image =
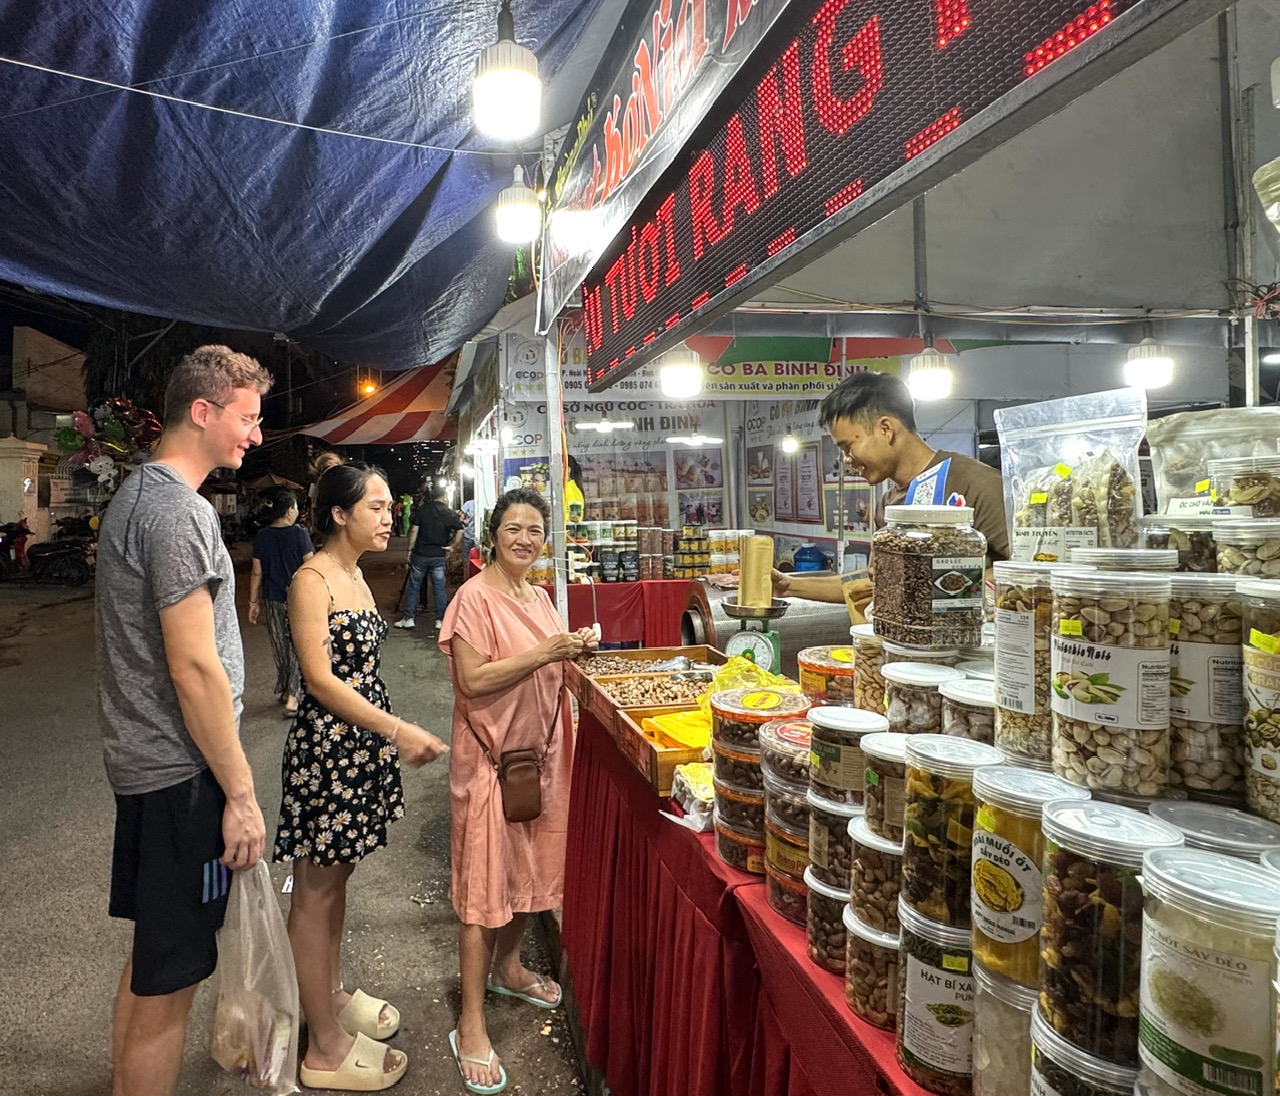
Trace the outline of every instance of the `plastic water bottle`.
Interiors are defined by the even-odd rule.
[[[800,549],[795,552],[793,559],[795,573],[821,571],[826,567],[826,560],[824,554],[812,543],[804,543]]]

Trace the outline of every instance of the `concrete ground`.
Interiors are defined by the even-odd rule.
[[[0,966],[6,991],[0,995],[0,1096],[92,1096],[109,1093],[110,1005],[130,943],[130,926],[106,917],[114,806],[101,761],[95,694],[92,586],[79,590],[0,584]],[[447,1041],[459,1008],[455,917],[448,899],[449,837],[447,767],[441,764],[404,772],[408,815],[391,828],[391,844],[360,865],[349,886],[344,981],[391,1000],[402,1010],[402,1029],[389,1043],[410,1055],[409,1071],[393,1091],[401,1096],[464,1093]],[[511,1079],[507,1092],[540,1096],[584,1091],[562,1010],[547,1012],[509,999],[488,1004],[490,1035]],[[287,725],[271,695],[274,673],[266,629],[247,625],[247,546],[237,546],[239,597],[247,667],[245,718],[241,731],[272,841],[280,796],[279,766]],[[435,644],[432,615],[423,610],[416,631],[391,630],[381,667],[396,709],[448,740],[452,695],[445,662]],[[186,1096],[219,1096],[252,1091],[224,1075],[206,1053],[213,994],[204,986],[194,1005],[178,1092]],[[404,541],[394,541],[385,557],[366,557],[365,568],[385,616],[393,621],[403,576]],[[526,961],[536,969],[551,971],[545,942],[534,928],[526,945]],[[288,876],[288,865],[270,865],[277,892]]]

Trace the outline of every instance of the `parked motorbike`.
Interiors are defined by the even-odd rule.
[[[26,549],[26,543],[32,533],[25,519],[0,525],[0,581],[22,580],[36,582],[48,582],[78,587],[88,581],[93,573],[89,563],[92,541],[85,538],[72,538],[43,542]]]

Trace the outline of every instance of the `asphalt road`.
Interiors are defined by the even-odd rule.
[[[0,973],[0,1096],[92,1096],[109,1093],[110,1005],[131,938],[129,925],[106,917],[114,805],[102,765],[96,706],[91,586],[79,591],[0,584]],[[393,1001],[402,1011],[402,1030],[390,1041],[411,1058],[407,1075],[393,1091],[404,1096],[464,1093],[447,1041],[459,1008],[455,916],[448,900],[448,790],[444,764],[404,773],[408,815],[392,827],[390,845],[359,865],[349,889],[344,980]],[[584,1091],[561,1009],[551,1014],[512,1000],[489,1003],[490,1034],[511,1078],[507,1092],[540,1096]],[[274,673],[266,629],[247,625],[245,546],[239,546],[238,586],[247,665],[246,706],[242,732],[271,841],[280,797],[280,761],[287,725],[271,695]],[[397,710],[448,739],[452,694],[444,659],[436,647],[429,614],[422,610],[416,632],[393,629],[383,651],[382,672]],[[251,1092],[222,1073],[206,1052],[213,997],[206,985],[196,997],[178,1092],[186,1096],[219,1096]],[[385,557],[366,558],[365,568],[386,617],[392,620],[402,578],[403,541],[395,541]],[[541,937],[526,943],[526,961],[537,969],[551,971]],[[288,874],[288,865],[270,865],[278,893]]]

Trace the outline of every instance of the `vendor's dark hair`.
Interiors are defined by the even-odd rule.
[[[337,507],[345,512],[350,512],[364,496],[370,479],[377,477],[387,482],[386,473],[376,466],[360,463],[348,463],[335,466],[324,471],[317,482],[314,504],[314,540],[321,544],[336,533],[337,525],[333,517],[333,509]]]
[[[489,523],[489,532],[491,541],[496,548],[497,533],[506,511],[513,506],[522,504],[530,506],[537,510],[543,519],[546,534],[550,535],[551,507],[545,497],[537,490],[522,487],[506,492],[497,499],[491,513]]]
[[[298,505],[297,498],[291,489],[281,486],[274,486],[261,492],[260,499],[259,520],[264,524],[270,524],[284,517],[289,510]]]
[[[569,474],[568,478],[577,483],[581,488],[581,478],[582,476],[580,464],[574,456],[570,455],[567,458],[568,470]]]
[[[913,432],[917,432],[914,414],[914,403],[906,384],[898,377],[883,373],[867,372],[855,374],[844,379],[823,399],[819,411],[819,424],[824,429],[837,419],[856,420],[868,425],[883,416],[892,416]]]

